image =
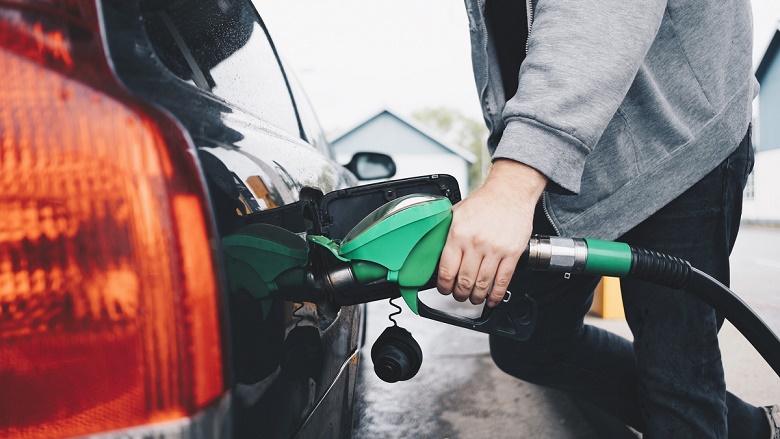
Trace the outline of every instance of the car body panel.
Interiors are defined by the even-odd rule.
[[[356,179],[335,162],[326,145],[308,143],[300,120],[297,133],[271,124],[247,108],[246,102],[230,102],[198,86],[197,81],[176,76],[161,58],[160,47],[153,44],[147,31],[147,2],[111,0],[101,3],[109,57],[118,77],[131,92],[166,112],[180,124],[191,139],[208,187],[219,236],[225,236],[242,226],[242,216],[297,202],[301,188],[312,187],[324,193],[354,184]],[[319,310],[312,305],[297,306],[274,299],[266,318],[261,305],[255,298],[230,295],[228,299],[234,383],[233,428],[235,437],[287,437],[298,431],[302,437],[317,437],[318,423],[330,418],[327,430],[336,437],[350,435],[359,333],[362,307],[338,307],[322,304]],[[255,30],[264,28],[251,3],[231,0],[222,3],[232,5],[241,4],[241,13],[253,17]],[[216,2],[160,2],[171,21],[176,21],[177,6]],[[292,336],[305,327],[315,328],[320,339]],[[226,46],[239,46],[250,38],[237,32],[236,40]],[[253,90],[247,90],[243,100],[251,99]],[[209,17],[201,17],[206,28]],[[342,420],[333,425],[334,415]],[[276,69],[282,70],[276,58]],[[311,362],[321,363],[311,368]],[[319,126],[307,131],[316,132]]]

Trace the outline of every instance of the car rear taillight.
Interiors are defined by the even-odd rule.
[[[46,438],[72,436],[191,418],[225,399],[227,382],[224,376],[219,285],[215,272],[212,224],[201,178],[186,134],[163,113],[136,100],[116,82],[104,54],[95,4],[75,0],[0,2],[0,438]]]

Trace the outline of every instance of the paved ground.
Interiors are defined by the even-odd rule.
[[[385,318],[394,309],[385,302],[369,304],[369,321],[367,347],[364,352],[359,383],[358,418],[354,438],[438,438],[496,438],[580,438],[617,437],[617,431],[603,431],[605,424],[598,414],[584,409],[564,394],[519,381],[498,370],[489,358],[487,340],[484,335],[415,317],[407,309],[398,319],[399,324],[412,332],[424,351],[423,367],[415,378],[403,383],[387,384],[374,376],[369,356],[370,345],[390,322]],[[780,330],[780,230],[744,226],[732,257],[732,287],[776,332]],[[780,380],[737,331],[727,323],[720,336],[729,389],[751,403],[762,405],[780,402]],[[440,309],[474,315],[479,311],[429,291],[421,296],[426,303]],[[624,321],[604,320],[588,317],[588,323],[606,328],[630,338],[630,332]]]
[[[409,330],[421,345],[424,357],[422,368],[416,377],[406,382],[390,384],[381,381],[374,375],[368,351],[376,338],[390,323],[385,317],[394,309],[385,302],[370,305],[367,345],[364,352],[359,383],[358,423],[354,438],[450,438],[540,438],[544,437],[567,438],[598,438],[574,404],[560,393],[519,381],[503,373],[491,361],[485,335],[416,317],[407,310],[398,318],[399,325]],[[466,313],[461,304],[432,292],[423,296],[423,301],[432,306],[446,311]]]

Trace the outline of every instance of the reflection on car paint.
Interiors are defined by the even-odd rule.
[[[272,209],[278,206],[267,186],[259,176],[254,175],[247,178],[247,184],[252,190],[255,195],[263,205],[263,210]]]
[[[233,177],[233,181],[238,189],[239,195],[239,200],[244,206],[246,210],[242,213],[248,214],[255,213],[263,210],[259,204],[252,193],[243,182],[235,173],[230,173]]]

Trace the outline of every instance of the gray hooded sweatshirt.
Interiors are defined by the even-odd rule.
[[[725,159],[736,148],[748,130],[757,84],[751,70],[752,18],[749,0],[536,0],[525,5],[520,0],[465,0],[470,24],[474,73],[483,113],[490,132],[488,147],[493,159],[504,158],[526,163],[546,175],[550,182],[542,200],[548,217],[561,235],[613,239],[625,233],[685,191]]]

